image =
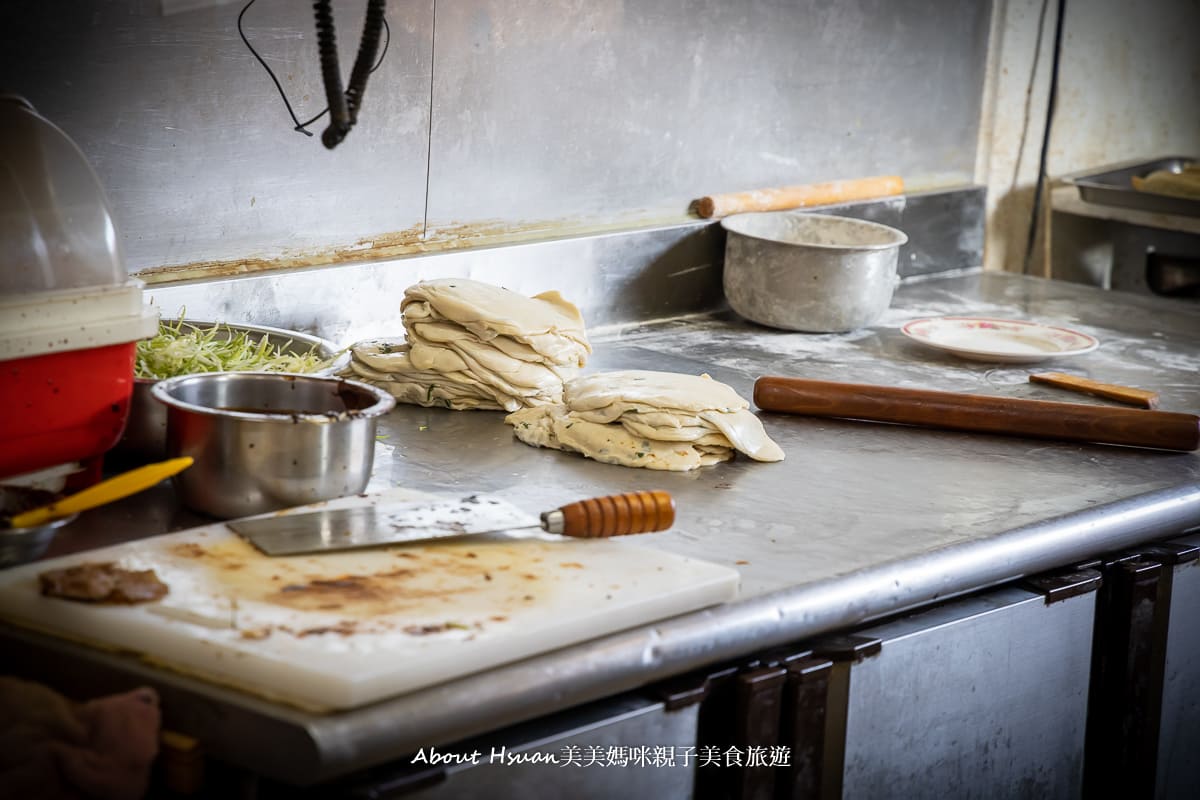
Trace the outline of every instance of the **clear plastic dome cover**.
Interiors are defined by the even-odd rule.
[[[0,295],[64,289],[121,285],[127,279],[116,231],[100,182],[78,147],[60,129],[39,115],[26,100],[12,95],[0,94],[0,252],[5,260],[0,271]]]

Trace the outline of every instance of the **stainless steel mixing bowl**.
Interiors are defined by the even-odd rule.
[[[150,389],[154,399],[166,406],[168,457],[192,456],[194,466],[172,478],[183,503],[192,509],[221,518],[245,516],[362,492],[371,476],[378,418],[393,408],[395,401],[389,394],[372,386],[335,377],[255,372],[202,373],[159,381]]]
[[[726,297],[734,311],[752,321],[772,327],[804,332],[844,332],[874,323],[889,306],[896,286],[898,250],[908,239],[902,231],[880,224],[843,217],[789,212],[737,214],[721,220],[727,234],[723,282]]]
[[[41,557],[53,540],[58,530],[76,519],[76,513],[36,526],[17,528],[9,527],[0,519],[0,568],[25,563]],[[49,504],[60,496],[54,493],[17,486],[1,486],[0,491],[0,517],[6,518],[21,512]]]
[[[123,435],[110,454],[118,461],[137,463],[160,461],[166,459],[166,408],[152,398],[151,389],[159,380],[149,378],[136,378],[131,398],[129,415]],[[322,375],[333,374],[349,361],[349,354],[339,355],[339,351],[334,343],[322,338],[299,332],[266,326],[228,323],[220,323],[216,335],[224,341],[239,333],[244,333],[255,345],[265,337],[286,353],[301,354],[315,351],[321,358],[330,362],[328,366],[311,374]],[[190,329],[208,331],[219,324],[215,322],[187,319],[182,320],[184,332]]]

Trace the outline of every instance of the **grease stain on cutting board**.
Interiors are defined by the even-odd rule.
[[[297,612],[319,614],[321,622],[308,626],[277,625],[241,628],[244,639],[259,639],[277,631],[299,637],[328,634],[340,636],[392,632],[421,636],[457,631],[478,632],[487,626],[506,622],[515,609],[536,601],[552,599],[558,570],[569,580],[578,580],[583,563],[559,560],[556,566],[541,566],[558,543],[507,539],[455,544],[447,543],[364,552],[266,558],[242,539],[176,543],[167,550],[172,557],[210,573],[200,583],[220,586],[223,598],[234,606],[230,626],[238,628],[236,607],[261,604]],[[414,616],[425,617],[439,613],[445,620],[414,622]],[[488,612],[480,615],[481,604]]]

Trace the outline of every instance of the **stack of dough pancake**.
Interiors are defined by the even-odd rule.
[[[401,305],[405,339],[363,341],[351,347],[352,360],[343,375],[382,387],[401,402],[463,410],[478,409],[510,411],[560,402],[564,382],[578,374],[591,350],[579,310],[553,290],[530,298],[500,287],[465,279],[426,280],[407,289]]]
[[[519,410],[505,417],[519,439],[531,445],[575,452],[602,462],[649,469],[685,471],[731,459],[736,449],[759,461],[781,461],[785,453],[767,436],[759,419],[749,409],[749,404],[730,387],[707,376],[636,370],[605,372],[575,378],[564,384],[563,403]]]

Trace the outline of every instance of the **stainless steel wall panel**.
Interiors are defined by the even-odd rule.
[[[0,20],[10,41],[0,51],[0,74],[79,143],[110,193],[131,270],[168,282],[355,261],[685,222],[690,201],[705,193],[882,173],[900,173],[915,187],[969,183],[973,170],[991,4],[932,0],[797,0],[793,2],[697,0],[469,0],[393,2],[388,9],[392,38],[386,59],[370,80],[358,126],[336,151],[295,132],[272,83],[241,42],[234,26],[241,2],[77,1],[57,3],[16,0],[0,5]],[[312,15],[308,3],[259,0],[245,17],[248,35],[278,74],[303,119],[323,107]],[[339,0],[336,10],[344,73],[349,73],[365,0]]]
[[[314,332],[345,345],[365,338],[404,335],[399,308],[405,288],[421,280],[446,277],[464,277],[482,280],[530,295],[555,288],[581,308],[589,328],[654,317],[672,317],[722,304],[720,277],[723,239],[717,226],[699,224],[487,249],[472,249],[385,262],[351,265],[330,269],[277,272],[233,280],[148,287],[147,293],[169,318],[186,308],[189,317],[233,322],[255,320],[261,323]]]
[[[370,79],[357,126],[337,150],[327,151],[318,140],[324,120],[313,125],[314,138],[297,133],[273,84],[238,36],[235,23],[243,3],[227,3],[164,16],[160,0],[126,2],[10,0],[0,10],[6,41],[0,52],[4,88],[22,94],[77,142],[97,172],[113,206],[130,272],[170,265],[238,259],[280,260],[385,233],[421,231],[424,217],[433,0],[408,0],[388,5],[391,41],[385,60]],[[303,121],[325,107],[311,4],[279,0],[259,0],[244,17],[246,34],[276,73]],[[348,79],[364,17],[365,0],[337,0],[335,11],[343,80]]]
[[[432,230],[474,220],[494,220],[509,226],[552,226],[554,220],[633,224],[680,218],[691,200],[706,193],[892,172],[913,180],[969,182],[973,170],[990,4],[947,0],[746,2],[715,0],[518,0],[474,0],[438,3],[434,75],[429,222]]]
[[[529,294],[555,288],[580,307],[591,329],[712,310],[724,305],[721,280],[725,236],[718,223],[692,222],[676,226],[410,257],[397,260],[341,266],[334,270],[288,270],[228,280],[182,284],[154,284],[146,290],[167,317],[175,317],[184,308],[191,318],[264,324],[312,332],[345,344],[365,338],[400,334],[399,304],[405,288],[419,280],[442,277],[473,277]],[[900,254],[900,274],[906,277],[979,266],[982,260],[982,187],[831,207],[822,211],[875,220],[903,228],[911,238]]]

